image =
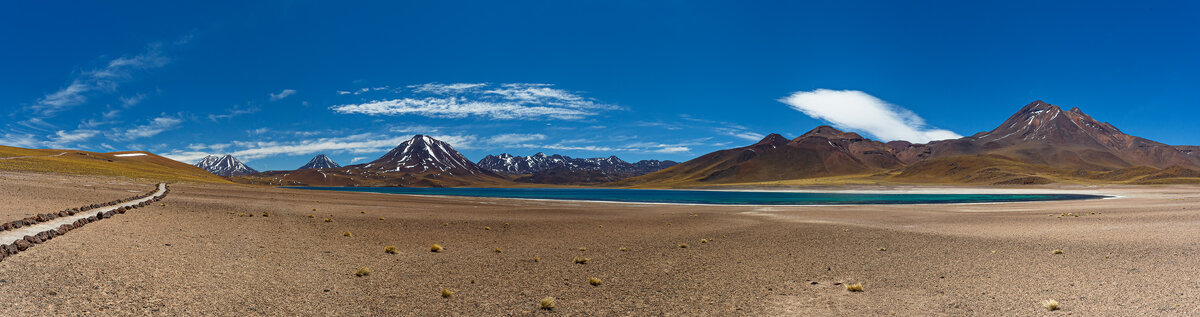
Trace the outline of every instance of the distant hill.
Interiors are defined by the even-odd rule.
[[[791,141],[775,133],[752,145],[714,152],[657,172],[616,182],[615,186],[684,187],[720,184],[778,182],[816,178],[831,182],[852,181],[856,183],[1042,184],[1059,182],[1080,183],[1200,183],[1200,146],[1174,146],[1125,134],[1111,124],[1098,121],[1076,108],[1067,111],[1041,101],[1036,101],[1025,106],[993,130],[958,139],[937,141],[924,144],[895,141],[886,144],[826,126],[819,127]]]
[[[645,160],[632,163],[627,162],[615,156],[591,158],[573,158],[557,154],[551,155],[540,153],[525,157],[504,153],[499,155],[488,155],[477,163],[480,167],[500,174],[508,175],[518,182],[545,184],[591,184],[611,182],[634,176],[642,175],[660,170],[678,164],[673,161]]]
[[[103,153],[73,150],[39,149],[27,149],[0,145],[0,170],[83,175],[116,176],[160,182],[183,182],[228,183],[228,180],[186,163],[176,161],[147,152],[117,152]]]
[[[231,155],[226,155],[222,157],[213,155],[208,155],[194,165],[215,175],[222,176],[240,176],[258,173],[258,171],[247,166]]]
[[[368,163],[334,168],[312,169],[304,169],[292,171],[271,171],[231,178],[236,182],[259,184],[309,186],[383,186],[428,187],[493,186],[513,183],[506,178],[494,172],[480,168],[474,163],[468,160],[448,143],[423,135],[417,135],[402,143],[378,159]]]

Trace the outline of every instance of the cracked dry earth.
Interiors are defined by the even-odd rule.
[[[0,315],[197,315],[242,316],[265,315],[806,315],[1076,315],[1196,315],[1200,310],[1200,188],[1184,186],[1107,188],[1102,191],[1126,197],[1112,200],[964,205],[802,207],[732,207],[583,203],[476,198],[424,197],[292,190],[236,185],[171,184],[171,194],[158,204],[84,226],[0,262]],[[0,172],[0,219],[12,219],[145,193],[153,183],[97,178]],[[557,298],[554,311],[539,310],[536,302],[547,296]],[[1049,298],[1060,302],[1060,310],[1048,312],[1039,304]],[[863,283],[864,292],[847,292],[841,283]],[[446,248],[442,253],[428,251],[435,242]],[[355,277],[359,268],[369,268],[371,275]],[[599,287],[588,284],[590,276],[604,281]],[[451,298],[441,297],[443,287],[455,291]],[[384,246],[396,246],[397,254],[384,253]],[[586,264],[573,263],[575,258],[589,258]]]

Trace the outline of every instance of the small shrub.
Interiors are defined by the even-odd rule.
[[[331,218],[324,218],[323,221],[326,222],[331,222],[334,220]]]
[[[485,230],[491,231],[489,230],[491,230],[490,226],[486,226],[482,228]]]
[[[887,251],[887,248],[883,247],[881,247],[880,246],[879,251]]]
[[[1047,299],[1040,304],[1049,311],[1059,310],[1059,303],[1055,300],[1051,299]]]
[[[591,260],[588,258],[580,258],[576,257],[573,261],[577,264],[586,264]]]
[[[315,211],[313,212],[317,211],[317,208],[313,208],[312,211]]]
[[[501,253],[503,252],[500,248],[496,247],[495,249],[494,247],[494,252],[497,253]]]
[[[450,223],[446,222],[441,225],[445,226],[449,226],[449,224]]]
[[[360,211],[360,214],[364,214],[367,212],[363,211]]]
[[[385,217],[380,217],[377,219],[381,220],[385,220]]]
[[[390,254],[397,254],[398,252],[397,248],[394,246],[386,246],[384,252]]]
[[[848,282],[845,286],[846,290],[852,292],[861,292],[863,291],[863,287],[861,283],[849,284]]]
[[[627,248],[625,247],[621,247],[619,250],[619,251],[624,252],[628,251],[627,250]]]
[[[601,279],[600,279],[596,277],[590,277],[588,281],[589,284],[593,286],[600,286],[602,283]]]
[[[677,246],[680,248],[688,248],[688,245],[684,243],[681,243]]]
[[[449,298],[453,296],[454,295],[454,291],[450,290],[451,289],[442,288],[440,294],[441,292],[441,297],[445,298]]]
[[[1056,249],[1052,251],[1052,253],[1057,255],[1058,254],[1063,254],[1063,250],[1061,249]]]
[[[543,310],[551,310],[555,309],[556,303],[554,298],[552,297],[545,297],[539,301],[539,308]]]
[[[536,257],[532,260],[535,262],[540,262],[540,257]]]
[[[315,216],[316,215],[310,214],[306,216],[309,218],[315,218]]]
[[[367,268],[361,268],[354,272],[355,276],[360,277],[362,277],[367,276],[371,274],[371,270]]]
[[[433,252],[440,252],[444,250],[444,248],[438,244],[433,244],[430,249],[432,253]]]
[[[268,212],[263,212],[262,215],[262,217],[269,217],[270,215],[270,213]]]
[[[347,231],[343,233],[343,236],[348,237],[353,237],[353,234],[351,232]]]
[[[708,242],[708,240],[706,239],[700,239],[700,243],[705,244],[709,243]]]
[[[582,247],[578,248],[578,251],[587,251],[587,248],[585,247]]]

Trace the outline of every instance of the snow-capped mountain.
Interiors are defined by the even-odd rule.
[[[411,139],[404,142],[378,159],[367,164],[356,166],[356,168],[377,173],[399,172],[414,173],[445,173],[451,175],[492,174],[481,169],[474,163],[467,159],[447,143],[424,135],[416,135]]]
[[[338,168],[342,166],[338,164],[325,155],[320,153],[306,164],[299,168],[299,170],[308,169],[317,169],[334,168]]]
[[[235,158],[231,155],[226,155],[222,157],[213,155],[208,155],[194,165],[219,176],[239,176],[257,173],[259,172],[247,166]]]
[[[610,174],[633,175],[647,174],[676,164],[672,161],[645,160],[634,163],[629,163],[615,156],[592,158],[573,158],[557,154],[551,155],[540,153],[525,157],[505,153],[498,155],[490,155],[479,161],[478,165],[482,168],[496,172],[514,175],[532,174],[550,171],[572,170],[587,171],[597,171]]]

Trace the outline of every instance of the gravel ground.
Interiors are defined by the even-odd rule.
[[[811,207],[721,207],[584,203],[303,191],[234,185],[172,184],[172,193],[161,203],[88,225],[0,262],[0,315],[386,315],[816,315],[853,314],[880,315],[1196,315],[1200,309],[1200,187],[1105,187],[1127,199],[978,205]],[[78,177],[1,174],[0,190],[22,193],[8,198],[0,211],[9,218],[130,196],[129,190],[144,192],[154,185]],[[555,311],[539,310],[536,302],[547,296],[557,298]],[[1061,310],[1048,313],[1039,303],[1047,298],[1059,301]],[[863,283],[864,292],[848,292],[841,283]],[[446,248],[442,253],[428,251],[435,242]],[[448,299],[440,296],[443,287],[456,293]],[[355,277],[359,268],[369,268],[371,275]],[[603,280],[601,286],[588,285],[590,276]],[[397,246],[397,254],[385,254],[384,246]],[[574,258],[589,258],[587,264],[575,264]]]

